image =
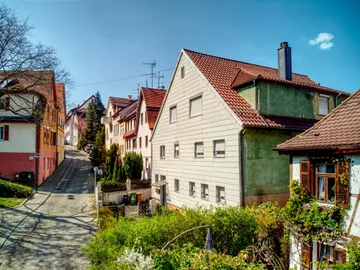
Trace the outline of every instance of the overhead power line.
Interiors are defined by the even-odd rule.
[[[149,75],[147,74],[138,74],[140,75],[136,75],[122,78],[110,80],[97,82],[89,83],[87,84],[77,85],[74,87],[82,87],[96,85],[108,83],[122,81],[135,78],[143,77]],[[160,72],[163,72],[172,70],[175,68],[167,68],[169,69],[160,70]]]

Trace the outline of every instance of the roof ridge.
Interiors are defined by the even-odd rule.
[[[335,108],[329,113],[324,117],[317,122],[314,126],[301,133],[290,139],[278,145],[286,144],[285,143],[287,144],[291,142],[296,138],[300,138],[300,137],[305,135],[309,133],[314,130],[326,120],[332,117],[350,101],[348,100],[352,101],[352,97],[353,99],[356,95],[360,95],[360,89],[357,90],[357,91],[352,94],[343,102]],[[276,148],[278,148],[277,146]]]
[[[182,49],[186,52],[190,52],[195,53],[212,57],[230,61],[240,63],[252,65],[260,67],[268,68],[277,71],[279,69],[271,67],[257,64],[252,63],[238,60],[236,60],[228,58],[217,56],[205,53],[198,52],[184,48]],[[292,72],[292,74],[293,74],[306,77],[311,79],[312,80],[310,77],[304,74],[296,73]],[[314,83],[316,83],[315,80]]]

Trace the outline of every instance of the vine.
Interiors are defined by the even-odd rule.
[[[350,167],[353,165],[354,161],[350,158],[342,156],[341,157],[333,158],[332,161],[335,164],[339,163],[340,167],[340,168],[342,171],[343,172],[339,175],[340,181],[340,183],[344,185],[348,185],[349,184],[348,182],[349,180],[347,176],[350,175]],[[350,166],[347,166],[347,164],[350,164]]]
[[[343,224],[345,213],[344,209],[337,206],[332,205],[328,207],[320,206],[316,200],[308,194],[308,191],[301,186],[298,181],[294,180],[290,186],[292,196],[287,203],[283,210],[284,217],[287,222],[287,227],[292,231],[298,234],[305,241],[326,241],[341,236],[343,229],[342,223]]]

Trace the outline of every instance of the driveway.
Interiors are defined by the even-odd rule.
[[[95,222],[93,216],[94,202],[93,183],[88,174],[89,164],[87,155],[83,152],[71,148],[67,148],[65,161],[60,165],[54,174],[39,187],[39,192],[30,200],[20,207],[0,212],[0,269],[87,269],[90,265],[86,257],[82,253],[82,248],[88,243],[90,238],[95,231]]]

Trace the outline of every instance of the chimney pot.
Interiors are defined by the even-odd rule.
[[[282,42],[279,49],[278,50],[278,71],[280,79],[290,80],[291,82],[292,78],[292,72],[291,47],[288,46],[288,42]]]
[[[128,95],[128,99],[131,100],[132,100],[132,95]]]

